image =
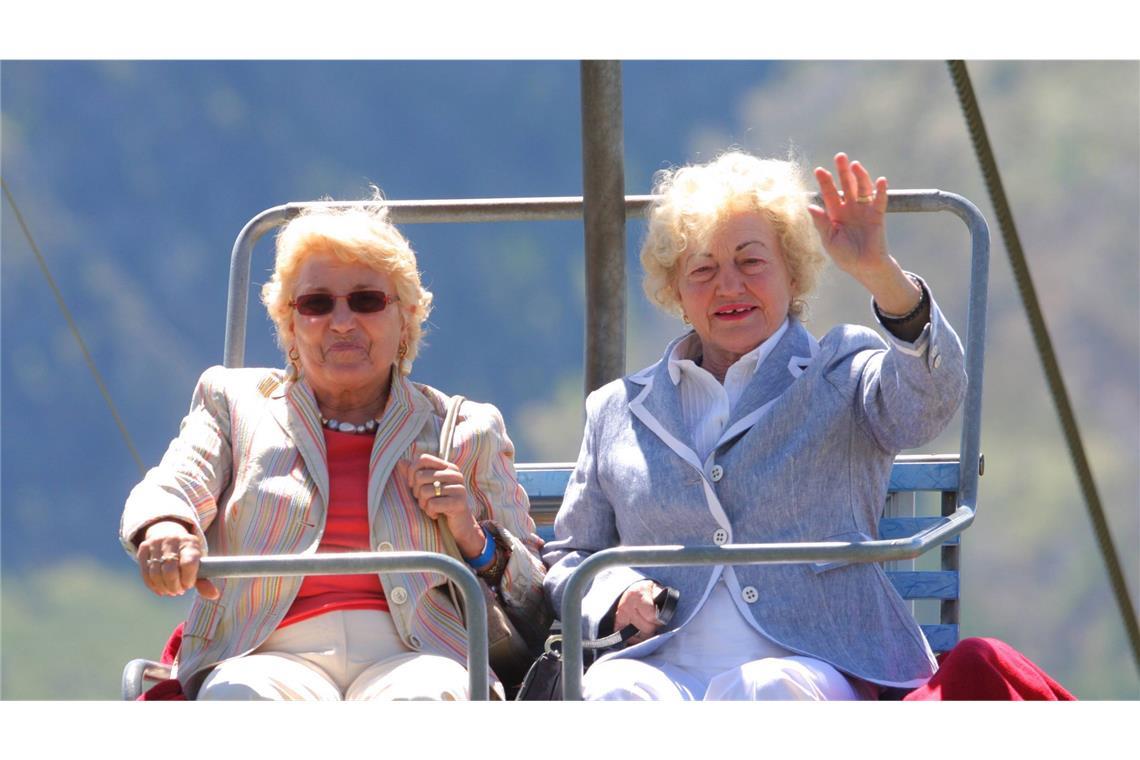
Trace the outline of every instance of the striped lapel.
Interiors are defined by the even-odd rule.
[[[300,453],[311,476],[325,504],[329,503],[329,482],[327,464],[327,453],[317,403],[311,389],[302,380],[286,384],[284,396],[276,396],[270,406],[273,415],[289,435]]]
[[[369,523],[374,523],[384,489],[396,464],[420,434],[432,411],[431,403],[393,367],[389,400],[379,423],[370,460],[369,473]],[[437,453],[432,450],[423,453]]]

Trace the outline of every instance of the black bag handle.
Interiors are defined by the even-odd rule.
[[[657,622],[663,626],[668,625],[674,616],[679,598],[679,591],[669,587],[662,587],[654,597]],[[637,634],[639,629],[631,623],[619,631],[597,639],[582,641],[583,650],[598,650],[608,648],[627,641]],[[548,640],[546,647],[548,651],[561,643],[561,635]]]

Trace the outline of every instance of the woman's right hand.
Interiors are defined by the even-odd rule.
[[[627,588],[619,599],[615,613],[614,630],[619,631],[631,624],[637,627],[638,633],[627,642],[634,645],[646,640],[656,634],[661,625],[658,621],[658,614],[654,599],[661,589],[653,580],[644,580],[633,584]]]
[[[201,539],[186,528],[182,523],[172,520],[161,520],[147,527],[137,552],[136,557],[144,583],[154,593],[161,596],[179,596],[194,586],[205,599],[217,599],[221,592],[207,579],[198,579],[197,574],[204,547]]]

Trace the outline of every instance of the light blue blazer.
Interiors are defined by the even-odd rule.
[[[717,445],[704,462],[699,459],[682,419],[679,389],[667,372],[673,341],[657,364],[598,389],[587,398],[587,422],[580,454],[555,523],[555,539],[544,548],[545,590],[557,611],[570,573],[591,553],[618,545],[676,545],[863,540],[876,537],[893,460],[898,451],[925,444],[943,430],[961,403],[967,384],[960,340],[932,300],[930,322],[916,342],[884,341],[875,331],[859,326],[839,325],[818,342],[795,318],[744,390]],[[646,656],[692,619],[722,576],[744,617],[760,631],[789,650],[829,662],[846,673],[884,685],[915,686],[935,672],[937,663],[917,624],[878,563],[616,568],[599,573],[583,600],[584,636],[596,637],[599,622],[629,584],[646,577],[681,591],[672,625],[664,633],[608,657]]]

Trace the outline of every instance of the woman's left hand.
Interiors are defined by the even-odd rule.
[[[424,453],[414,458],[407,470],[407,482],[421,509],[433,520],[445,519],[461,552],[468,558],[479,557],[485,547],[486,536],[473,515],[463,474],[455,464],[433,455]]]
[[[861,283],[874,297],[881,310],[891,314],[906,314],[920,301],[921,291],[906,275],[887,249],[885,221],[888,199],[886,178],[880,177],[873,182],[866,168],[857,161],[851,161],[845,153],[835,155],[836,174],[843,192],[841,197],[832,174],[822,167],[816,168],[814,173],[819,185],[824,207],[812,205],[809,209],[826,251],[838,267]]]

